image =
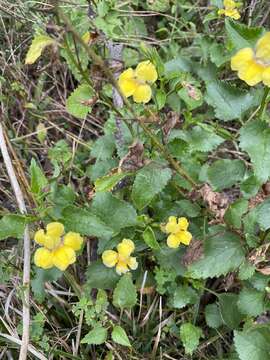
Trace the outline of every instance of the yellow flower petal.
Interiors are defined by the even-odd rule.
[[[182,230],[186,231],[189,225],[189,224],[188,220],[184,217],[180,217],[178,220],[178,225],[179,223],[180,230]]]
[[[177,218],[174,216],[170,216],[168,220],[168,222],[165,227],[166,234],[167,233],[176,233],[181,230],[181,229],[178,223],[177,222]]]
[[[180,244],[180,241],[177,235],[173,234],[172,234],[170,235],[169,235],[167,239],[167,243],[168,247],[173,248],[178,248]]]
[[[136,103],[148,103],[151,99],[152,95],[152,91],[150,86],[146,84],[142,84],[142,85],[137,86],[133,94],[133,98]]]
[[[41,245],[45,245],[44,244],[46,238],[45,233],[43,229],[38,230],[35,234],[34,237],[35,242]]]
[[[148,60],[146,61],[140,62],[137,66],[135,71],[135,75],[139,80],[144,81],[149,81],[147,82],[153,83],[157,80],[158,76],[155,66],[149,61]]]
[[[68,266],[76,261],[76,256],[75,252],[72,248],[65,245],[62,245],[52,252],[53,259],[53,263],[55,267],[62,271],[65,271]]]
[[[117,245],[117,249],[119,254],[119,258],[121,258],[121,260],[126,259],[130,256],[131,253],[135,250],[135,246],[132,240],[128,239],[123,239],[122,242]]]
[[[81,247],[83,242],[83,238],[81,237],[79,233],[71,232],[69,232],[65,235],[64,240],[64,245],[66,245],[70,247],[74,250],[76,251],[80,250]]]
[[[56,222],[51,222],[46,226],[46,230],[47,234],[48,235],[52,237],[61,237],[63,235],[64,231],[64,225],[62,223]]]
[[[127,262],[128,265],[131,270],[136,270],[138,266],[138,263],[135,257],[130,257]]]
[[[224,7],[227,8],[232,8],[236,7],[236,4],[234,0],[224,0],[223,3]]]
[[[221,9],[219,10],[218,11],[218,15],[225,15],[225,9]]]
[[[242,70],[243,68],[248,66],[250,62],[253,58],[254,54],[253,50],[250,48],[244,48],[240,50],[231,58],[231,69],[237,71]]]
[[[268,67],[264,70],[264,71],[262,75],[262,80],[265,85],[270,87],[270,66]]]
[[[177,236],[177,237],[180,243],[182,243],[186,245],[190,245],[189,244],[192,238],[192,234],[190,232],[186,231],[181,231],[175,235]]]
[[[37,249],[34,255],[34,261],[35,265],[44,269],[48,269],[54,266],[53,261],[52,253],[47,249],[43,247],[41,247]]]
[[[102,258],[103,264],[107,267],[111,268],[111,267],[115,266],[118,260],[118,253],[115,251],[111,250],[107,250],[102,253]]]
[[[134,70],[130,68],[126,70],[120,75],[118,82],[119,85],[121,90],[126,97],[133,95],[138,85],[138,84],[134,76],[135,76],[134,71]]]
[[[127,264],[128,263],[126,263],[122,261],[118,261],[117,265],[116,266],[116,270],[117,274],[119,274],[120,275],[125,273],[129,271]]]
[[[264,36],[259,39],[256,45],[256,58],[257,58],[263,61],[268,62],[270,61],[270,32],[267,32]]]
[[[59,246],[60,242],[61,242],[61,238],[59,237],[55,237],[47,235],[45,235],[44,244],[43,242],[44,247],[45,247],[50,250],[54,249]]]
[[[264,71],[265,68],[262,65],[258,64],[254,61],[252,61],[247,68],[245,68],[239,71],[238,74],[239,78],[246,82],[248,85],[253,86],[257,84],[261,81],[262,81],[262,75]]]
[[[241,19],[240,18],[241,16],[237,9],[228,9],[226,10],[225,8],[225,16],[229,17],[235,20]]]

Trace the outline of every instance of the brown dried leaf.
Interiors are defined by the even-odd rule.
[[[226,211],[230,203],[229,197],[225,194],[227,193],[222,193],[214,192],[211,187],[207,184],[204,184],[199,191],[203,199],[207,204],[210,210],[215,214],[216,220],[221,221],[223,221],[223,218]]]
[[[135,141],[129,148],[127,155],[125,155],[125,157],[120,160],[119,165],[118,167],[119,171],[134,171],[138,169],[139,169],[145,165],[145,161],[143,158],[144,151],[144,147],[142,143],[138,141]]]
[[[176,126],[177,122],[180,122],[179,116],[176,112],[172,111],[168,112],[168,113],[166,117],[166,120],[162,128],[162,129],[165,139],[167,139],[172,129]]]
[[[256,270],[264,275],[270,275],[270,266],[267,266],[263,268],[256,268]]]
[[[198,240],[192,239],[191,243],[189,245],[185,254],[182,259],[182,264],[186,267],[190,266],[191,264],[200,259],[203,255],[203,244],[202,242]]]

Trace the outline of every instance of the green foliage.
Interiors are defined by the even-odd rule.
[[[27,222],[27,218],[25,216],[13,214],[7,214],[9,215],[4,215],[0,220],[0,240],[3,240],[12,237],[19,239],[22,239],[23,237],[25,226]]]
[[[223,323],[221,316],[220,311],[217,305],[218,304],[212,303],[214,304],[208,304],[205,308],[205,319],[208,326],[215,329],[219,328]]]
[[[197,294],[196,294],[195,290],[188,286],[183,285],[185,286],[180,286],[174,291],[172,303],[173,303],[173,307],[180,309],[184,307],[188,304],[194,304],[197,302],[198,298]]]
[[[99,178],[95,181],[95,191],[98,192],[104,192],[112,190],[121,180],[127,176],[127,173],[117,173],[115,174],[109,175]]]
[[[94,91],[93,90],[89,85],[85,84],[82,84],[76,88],[72,93],[67,100],[66,104],[67,110],[70,114],[81,119],[84,119],[91,110],[91,106],[89,104],[91,101],[94,95]]]
[[[241,313],[245,314],[249,316],[257,316],[261,314],[265,311],[265,306],[264,301],[265,295],[264,293],[257,290],[253,289],[244,288],[240,293],[239,295],[239,299],[237,304]]]
[[[159,243],[157,241],[155,234],[153,230],[149,225],[144,231],[142,237],[143,235],[143,239],[148,246],[152,249],[155,250],[159,250],[160,248]]]
[[[114,327],[111,336],[113,341],[121,345],[130,347],[131,345],[127,335],[125,331],[121,326],[117,325],[115,326]]]
[[[113,305],[122,309],[127,307],[129,309],[135,306],[137,301],[137,297],[136,288],[132,281],[130,274],[124,274],[120,279],[113,293]]]
[[[37,301],[41,303],[45,298],[46,293],[45,290],[45,283],[58,280],[62,275],[61,271],[54,267],[54,268],[47,270],[42,269],[40,268],[36,268],[35,271],[35,275],[32,281],[32,290]]]
[[[188,354],[192,354],[197,348],[198,347],[200,338],[204,336],[203,335],[202,329],[190,323],[186,323],[181,325],[180,330],[180,337],[185,349],[185,353]]]
[[[92,262],[89,266],[87,272],[87,283],[90,288],[106,289],[110,289],[114,287],[119,280],[119,275],[116,273],[114,268],[109,268],[104,266],[100,261],[95,261],[97,262]]]
[[[226,293],[219,295],[219,303],[220,313],[223,321],[229,328],[234,329],[238,328],[239,325],[243,318],[243,316],[239,310],[238,305],[238,295],[230,293],[226,294]]]
[[[32,158],[30,167],[31,181],[31,191],[36,195],[40,195],[40,194],[44,188],[48,183],[48,182],[42,170],[37,164],[34,158],[33,160]]]
[[[81,341],[82,344],[97,345],[103,344],[106,341],[107,337],[107,329],[103,327],[99,326],[92,330],[86,335],[84,337]]]

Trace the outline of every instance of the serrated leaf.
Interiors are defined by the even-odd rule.
[[[234,332],[234,343],[240,360],[269,360],[270,356],[270,330],[268,325],[261,325],[242,331],[243,332],[237,331]]]
[[[48,181],[45,176],[42,170],[37,164],[35,160],[35,159],[32,158],[31,161],[30,169],[31,181],[31,191],[35,194],[40,194],[45,186],[48,184]]]
[[[63,274],[63,272],[56,268],[55,267],[51,269],[46,270],[39,268],[35,267],[35,274],[31,282],[31,285],[34,296],[37,301],[41,303],[45,298],[46,293],[45,292],[45,284],[46,282],[57,281]]]
[[[43,50],[48,46],[54,44],[56,44],[56,41],[47,35],[36,35],[33,39],[29,49],[26,56],[25,63],[26,64],[32,64],[40,57]]]
[[[247,212],[248,208],[248,201],[244,199],[238,199],[238,200],[231,204],[227,210],[224,217],[226,223],[238,229],[241,228],[242,220],[242,216]]]
[[[117,174],[107,175],[105,176],[97,179],[94,184],[95,184],[95,191],[98,192],[106,192],[111,190],[124,178],[129,174],[127,173],[115,173]]]
[[[22,215],[12,214],[7,214],[9,215],[4,215],[0,220],[0,240],[7,239],[5,238],[13,237],[18,239],[22,239],[23,237],[25,226],[27,222],[26,218]]]
[[[84,337],[81,341],[82,344],[97,345],[103,344],[106,341],[108,332],[106,328],[99,326],[97,326],[87,334]]]
[[[115,268],[109,268],[104,265],[100,260],[92,262],[88,267],[87,272],[87,285],[92,288],[103,289],[113,289],[116,284],[119,280],[119,275],[116,273]]]
[[[202,258],[195,262],[189,267],[190,275],[195,278],[201,278],[205,279],[209,277],[214,277],[222,275],[226,275],[228,272],[233,271],[239,267],[244,260],[244,251],[241,245],[241,241],[240,237],[235,234],[225,230],[222,230],[215,235],[211,235],[205,240],[204,247],[204,254]]]
[[[238,50],[247,47],[254,47],[259,38],[263,35],[264,31],[263,27],[259,28],[250,27],[242,23],[237,22],[230,19],[226,19],[225,21],[225,25],[226,31],[228,36],[237,51]]]
[[[155,250],[159,250],[160,248],[159,243],[157,241],[155,234],[153,230],[149,225],[144,231],[142,236],[144,241],[151,249]]]
[[[243,288],[245,289],[242,289],[239,295],[239,299],[237,303],[240,312],[249,316],[257,316],[261,314],[265,311],[265,305],[264,301],[265,295],[263,292],[253,289]]]
[[[268,230],[270,227],[270,218],[269,214],[270,210],[270,199],[268,199],[264,201],[259,205],[258,205],[255,211],[256,213],[256,222],[260,225],[261,229],[266,230]]]
[[[115,149],[115,139],[113,135],[108,134],[108,135],[101,136],[94,144],[90,156],[96,158],[96,161],[111,159],[113,153]]]
[[[136,211],[131,204],[120,199],[110,193],[101,192],[103,193],[98,193],[94,196],[91,209],[95,215],[96,215],[111,228],[113,229],[115,233],[119,232],[123,228],[137,225],[137,215]]]
[[[270,175],[270,130],[269,125],[259,119],[248,123],[240,129],[240,145],[241,149],[247,152],[250,157],[252,163],[254,168],[254,173],[258,180],[262,183],[266,182]]]
[[[181,325],[180,330],[180,337],[185,349],[185,353],[188,354],[192,354],[197,348],[198,347],[200,338],[204,336],[203,335],[202,329],[190,323],[186,323]]]
[[[110,237],[113,233],[113,229],[89,210],[83,209],[73,206],[67,206],[62,212],[62,220],[64,224],[67,231],[72,231],[77,232],[83,235],[102,237]]]
[[[224,293],[226,294],[221,294],[218,296],[219,302],[220,311],[222,319],[227,326],[232,329],[236,329],[239,325],[243,318],[243,316],[240,312],[237,305],[238,297],[238,295],[229,293],[228,294]]]
[[[123,308],[127,308],[129,309],[136,305],[137,299],[137,295],[136,288],[132,281],[131,275],[129,274],[124,274],[120,279],[113,293],[113,305],[122,309]]]
[[[172,173],[169,168],[163,168],[155,164],[151,164],[146,166],[142,169],[138,171],[133,185],[131,197],[133,202],[137,209],[141,210],[149,204],[156,195],[162,191],[167,184],[171,177]]]
[[[180,309],[184,307],[188,304],[195,304],[198,299],[198,296],[195,290],[189,286],[185,285],[181,286],[178,286],[176,290],[174,291],[173,295],[173,299],[172,304],[174,308]]]
[[[79,118],[84,119],[86,119],[85,118],[89,112],[91,112],[92,108],[89,104],[89,100],[93,99],[94,93],[93,89],[88,85],[86,84],[81,84],[71,93],[66,102],[66,107],[68,112],[72,115]]]
[[[196,217],[200,215],[201,210],[200,206],[196,203],[194,203],[189,200],[184,199],[182,200],[177,201],[177,205],[178,205],[181,212],[183,212],[184,215],[190,218]]]
[[[112,336],[112,340],[117,343],[121,345],[130,347],[131,345],[128,337],[125,331],[121,326],[117,325],[115,326],[114,327],[111,336]]]
[[[220,159],[212,163],[207,170],[208,181],[209,181],[214,191],[219,191],[230,187],[243,179],[244,175],[245,175],[246,169],[244,162],[241,160]]]
[[[247,92],[240,89],[232,86],[225,82],[216,80],[216,81],[207,82],[206,87],[207,90],[206,95],[206,100],[209,105],[213,106],[215,110],[215,114],[218,119],[225,121],[241,118],[244,114],[247,111],[255,106],[259,103],[259,97],[255,91],[251,92],[252,91]]]
[[[241,280],[247,280],[251,278],[254,274],[256,270],[256,267],[246,260],[243,264],[242,263],[239,269],[238,278]]]
[[[217,305],[218,304],[212,303],[214,304],[210,304],[206,305],[205,310],[205,319],[208,326],[215,329],[219,328],[223,323],[221,316],[220,311]]]

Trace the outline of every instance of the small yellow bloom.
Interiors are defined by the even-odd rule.
[[[167,223],[164,228],[165,232],[170,235],[167,238],[167,245],[171,248],[178,248],[182,242],[185,245],[189,245],[190,242],[192,238],[192,234],[191,233],[187,231],[189,224],[188,220],[184,217],[181,217],[177,219],[175,216],[170,216]]]
[[[224,0],[223,3],[224,9],[222,9],[218,10],[218,15],[224,15],[231,18],[235,20],[238,20],[241,16],[238,10],[237,9],[240,5],[240,4],[232,0]]]
[[[137,65],[136,69],[129,68],[122,73],[119,78],[118,83],[123,94],[127,97],[133,96],[134,101],[137,103],[147,103],[151,100],[152,92],[151,88],[149,84],[153,84],[158,78],[157,72],[155,66],[149,61],[143,61]]]
[[[256,45],[255,49],[249,48],[244,48],[238,51],[231,59],[231,69],[238,72],[238,77],[249,85],[254,86],[262,81],[266,86],[270,86],[270,32],[267,32],[263,37],[259,39]]]
[[[110,268],[115,266],[116,267],[116,271],[119,275],[123,274],[127,272],[131,269],[132,270],[136,270],[138,266],[138,265],[137,261],[135,257],[130,256],[133,251],[134,253],[135,247],[135,246],[132,240],[128,239],[123,239],[122,242],[117,245],[117,251],[112,250],[108,250],[104,251],[102,255],[102,259],[103,263],[105,266]]]
[[[46,232],[42,229],[38,230],[34,235],[34,239],[38,244],[44,246],[37,249],[34,255],[34,263],[39,267],[46,269],[52,268],[54,266],[63,271],[71,264],[75,262],[76,258],[75,251],[80,250],[83,242],[83,238],[78,233],[68,232],[64,237],[64,227],[62,223],[56,222],[51,222],[46,227]]]

